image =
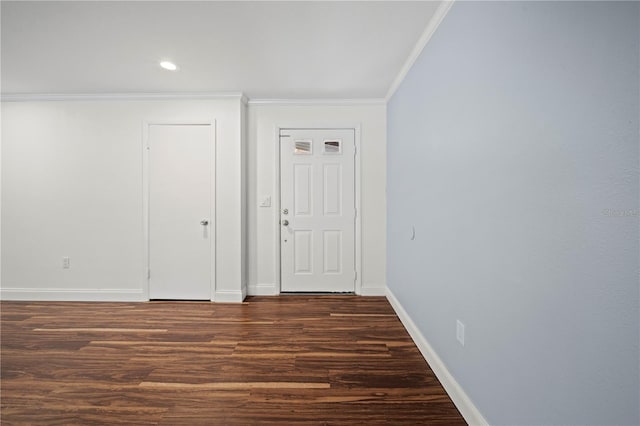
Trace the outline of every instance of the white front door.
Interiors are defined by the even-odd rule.
[[[355,141],[353,129],[322,130],[318,129],[283,129],[280,133],[280,157],[281,171],[280,175],[281,195],[280,227],[281,249],[281,292],[353,292],[355,287]]]
[[[195,125],[153,124],[148,127],[149,213],[149,299],[188,299],[211,300],[211,271],[213,234],[211,195],[214,136],[212,125]]]

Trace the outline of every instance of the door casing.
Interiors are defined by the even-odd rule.
[[[216,239],[217,233],[216,208],[216,178],[217,174],[216,157],[217,138],[216,123],[215,119],[205,119],[203,120],[145,120],[143,123],[142,156],[143,161],[142,168],[143,218],[143,268],[142,272],[143,292],[143,300],[150,300],[150,282],[149,277],[150,261],[149,252],[150,254],[149,221],[150,217],[149,200],[150,183],[149,174],[149,127],[153,125],[210,125],[212,146],[210,164],[213,169],[211,175],[210,195],[211,211],[209,234],[211,241],[210,301],[214,301],[215,290],[216,286],[216,249],[217,243]]]
[[[333,129],[348,130],[354,130],[355,154],[355,167],[354,165],[356,215],[355,226],[355,269],[356,273],[355,286],[355,294],[360,295],[362,292],[362,279],[361,268],[362,264],[361,247],[361,164],[360,155],[361,149],[360,145],[361,133],[359,123],[282,123],[274,126],[274,148],[275,168],[274,185],[275,189],[274,194],[274,200],[273,223],[277,230],[276,235],[274,248],[275,258],[275,285],[277,293],[281,293],[281,256],[280,221],[281,217],[280,213],[281,209],[280,160],[280,130],[329,130]]]

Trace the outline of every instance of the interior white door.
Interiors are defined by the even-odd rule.
[[[149,169],[149,291],[150,299],[181,299],[210,300],[212,295],[211,286],[211,273],[213,230],[211,196],[212,174],[213,130],[211,125],[172,125],[150,125],[148,131]]]
[[[280,135],[280,165],[281,205],[280,218],[281,258],[281,292],[353,292],[355,288],[355,140],[353,129],[282,129]]]

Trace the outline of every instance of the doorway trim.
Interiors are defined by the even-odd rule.
[[[143,263],[141,273],[143,296],[143,300],[150,301],[150,245],[149,220],[150,216],[149,193],[150,189],[149,168],[149,128],[153,125],[210,125],[212,147],[210,163],[212,168],[210,190],[210,208],[211,216],[209,220],[212,225],[210,229],[211,246],[210,296],[209,300],[213,302],[216,288],[216,248],[217,244],[216,195],[217,169],[216,164],[217,152],[217,140],[216,119],[193,120],[168,119],[164,120],[144,120],[142,127],[142,190],[143,212],[142,216],[143,226]]]
[[[354,130],[355,154],[354,176],[355,180],[355,206],[356,210],[355,229],[355,271],[356,275],[354,289],[356,295],[362,295],[362,276],[361,269],[362,265],[361,242],[361,219],[362,215],[361,200],[361,123],[319,123],[299,122],[289,123],[285,122],[274,126],[274,154],[275,158],[274,189],[274,198],[273,223],[276,230],[274,240],[275,266],[275,288],[276,294],[281,294],[281,240],[280,235],[281,229],[280,222],[281,200],[280,169],[280,130]]]

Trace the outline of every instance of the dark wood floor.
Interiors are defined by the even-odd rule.
[[[283,296],[279,297],[251,297],[243,304],[221,304],[186,302],[115,303],[1,302],[1,418],[2,424],[205,424],[265,424],[282,425],[305,424],[444,424],[448,425],[465,424],[463,419],[422,357],[385,298],[342,296]]]

